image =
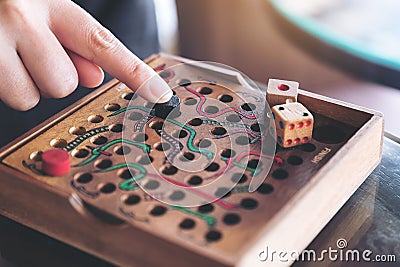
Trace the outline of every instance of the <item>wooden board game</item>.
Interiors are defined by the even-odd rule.
[[[173,113],[164,120],[153,115],[151,105],[115,79],[0,151],[1,214],[115,264],[126,266],[164,266],[170,264],[177,266],[241,266],[288,265],[291,261],[264,262],[259,260],[259,253],[267,246],[277,251],[300,251],[308,245],[377,165],[381,156],[383,128],[383,117],[379,113],[302,91],[297,99],[311,112],[314,118],[313,138],[310,143],[287,149],[274,145],[262,146],[263,141],[273,140],[274,126],[265,109],[265,94],[247,83],[246,79],[230,70],[225,73],[213,65],[190,63],[184,59],[167,55],[155,55],[147,61],[171,87],[182,102],[180,112]],[[71,154],[71,169],[66,175],[54,177],[42,172],[41,153],[52,148],[59,148]]]

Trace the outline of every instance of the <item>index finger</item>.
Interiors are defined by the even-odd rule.
[[[141,86],[145,84],[147,88],[140,90],[141,96],[154,103],[161,102],[167,102],[173,95],[172,91],[169,87],[156,73],[156,72],[125,47],[109,30],[104,27],[89,14],[71,1],[62,1],[61,4],[51,7],[50,17],[52,30],[59,40],[64,46],[101,67],[106,71],[127,85],[131,89],[136,90]],[[150,82],[146,83],[150,78]]]

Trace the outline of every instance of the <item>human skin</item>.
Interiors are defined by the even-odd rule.
[[[124,83],[133,90],[137,90],[140,86],[145,85],[145,90],[140,90],[141,96],[154,103],[161,103],[166,102],[172,97],[172,92],[168,85],[147,65],[130,51],[108,30],[81,8],[70,0],[0,0],[0,98],[4,103],[17,110],[25,111],[35,107],[41,97],[56,98],[63,98],[70,94],[80,85],[91,88],[98,86],[103,80],[104,76],[103,69]]]

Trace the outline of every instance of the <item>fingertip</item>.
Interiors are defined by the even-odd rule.
[[[86,70],[85,73],[79,73],[81,71],[78,71],[79,78],[79,84],[82,86],[89,88],[93,88],[97,87],[103,83],[104,79],[104,72],[101,68],[97,66],[92,66],[94,67],[90,69],[92,70]]]
[[[40,98],[36,98],[38,99],[33,99],[32,101],[28,102],[23,101],[15,105],[11,105],[12,108],[18,111],[27,111],[33,109],[35,107],[36,107],[39,102]]]
[[[47,97],[54,98],[62,98],[66,97],[76,90],[75,89],[78,87],[79,82],[78,81],[78,76],[76,72],[72,73],[71,73],[63,80],[65,81],[55,82],[59,85],[57,85],[53,88],[45,90],[43,90],[44,88],[40,89],[42,93],[44,93]]]
[[[18,110],[23,111],[27,111],[32,109],[36,107],[38,104],[40,100],[40,97],[37,97],[37,98],[30,100],[32,101],[27,102],[23,102],[23,103],[24,104],[20,105],[20,109]]]
[[[173,95],[173,92],[167,83],[160,77],[157,74],[151,78],[142,85],[138,93],[144,98],[149,101],[153,103],[164,103],[169,101]]]
[[[25,97],[21,97],[18,101],[14,98],[7,98],[1,99],[5,104],[15,110],[23,112],[26,111],[30,110],[37,106],[40,100],[40,95],[36,89],[35,89],[31,91],[30,92],[29,96]]]
[[[70,51],[68,51],[68,55],[69,55],[74,65],[78,75],[79,83],[82,86],[89,88],[93,88],[98,86],[103,83],[104,77],[104,72],[102,68],[86,59]]]

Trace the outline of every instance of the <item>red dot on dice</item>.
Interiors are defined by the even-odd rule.
[[[277,86],[278,90],[282,91],[286,91],[290,89],[291,88],[287,85],[285,84],[281,84]]]
[[[300,138],[296,138],[296,139],[292,142],[296,145],[300,143]]]
[[[48,175],[53,176],[60,176],[65,174],[69,172],[70,168],[70,157],[68,152],[64,150],[60,149],[53,149],[43,152],[42,157],[42,171]]]
[[[303,122],[298,122],[296,125],[297,128],[302,128],[304,124]]]
[[[309,120],[305,122],[304,121],[304,126],[306,126],[307,127],[311,125],[311,121]]]
[[[288,128],[289,130],[293,130],[295,126],[294,124],[289,124]]]
[[[291,139],[287,139],[289,140],[286,140],[285,144],[286,146],[290,146],[292,144],[292,140]]]
[[[302,138],[301,142],[303,143],[307,143],[309,140],[309,138],[307,137],[303,137],[305,138]]]

